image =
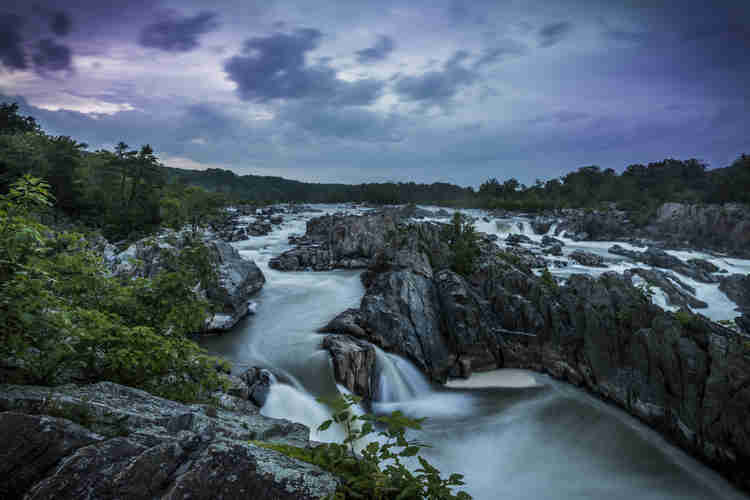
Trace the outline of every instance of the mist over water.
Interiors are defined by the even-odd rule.
[[[432,385],[409,361],[378,349],[376,360],[380,378],[372,411],[389,412],[398,409],[411,416],[429,418],[415,437],[434,445],[423,454],[445,474],[456,472],[465,474],[466,490],[477,500],[564,499],[748,499],[720,477],[620,410],[608,406],[570,386],[525,370],[502,370],[477,374],[466,380],[453,381],[443,388]],[[281,272],[268,268],[268,260],[289,248],[288,235],[305,233],[305,220],[321,213],[296,215],[286,214],[284,223],[267,236],[234,243],[243,256],[255,261],[268,280],[256,298],[257,312],[228,333],[202,339],[203,347],[232,361],[237,373],[251,366],[271,367],[279,376],[279,383],[273,385],[261,414],[303,423],[311,428],[311,438],[318,441],[343,440],[343,430],[334,427],[320,434],[315,428],[330,416],[327,408],[315,398],[334,395],[342,389],[335,382],[328,353],[319,347],[323,337],[315,331],[344,309],[358,306],[364,290],[356,271],[304,272]],[[710,317],[733,317],[733,304],[714,286],[685,281],[697,288],[698,298],[709,302]],[[565,256],[578,247],[607,257],[610,271],[641,266],[605,252],[614,242],[576,242],[558,237],[566,242]],[[522,219],[486,223],[479,218],[477,230],[499,235],[501,246],[508,232],[524,234],[539,241],[526,220],[522,231],[517,225]],[[750,262],[692,253],[734,272],[750,272]],[[592,274],[592,268],[570,266],[551,271],[562,278],[576,271]],[[342,207],[324,206],[325,210],[334,211]]]

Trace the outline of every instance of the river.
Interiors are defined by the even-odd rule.
[[[379,350],[377,360],[383,379],[375,412],[385,412],[399,409],[412,416],[428,418],[417,438],[434,445],[423,454],[446,475],[455,472],[465,474],[465,490],[478,500],[563,499],[749,499],[719,476],[620,410],[604,404],[576,388],[535,373],[519,370],[501,370],[473,375],[470,379],[450,382],[446,387],[433,386],[407,361]],[[258,309],[230,332],[202,339],[203,347],[232,361],[237,372],[252,366],[271,367],[279,376],[261,413],[302,423],[312,428],[311,438],[321,441],[342,439],[343,432],[333,429],[320,434],[313,429],[329,416],[326,407],[317,402],[316,397],[333,395],[340,389],[335,381],[327,352],[320,348],[321,336],[315,331],[344,309],[358,306],[364,291],[357,271],[303,272],[281,272],[268,268],[268,260],[289,248],[288,235],[304,233],[306,220],[321,213],[285,215],[285,222],[268,235],[234,243],[244,257],[254,260],[268,280],[255,299]],[[699,285],[695,295],[709,303],[709,309],[699,311],[715,319],[733,318],[733,304],[713,285]],[[605,253],[611,242],[573,242],[565,239],[565,256],[578,247],[607,257],[612,270],[635,266]],[[537,240],[527,223],[522,230],[517,225],[523,219],[486,223],[478,219],[477,230],[503,235],[508,232],[521,232]],[[750,272],[750,262],[736,259],[721,259],[696,253],[688,255],[720,260],[734,272]],[[572,272],[602,272],[571,264],[552,273],[564,277]],[[340,210],[342,206],[317,206],[326,211]]]

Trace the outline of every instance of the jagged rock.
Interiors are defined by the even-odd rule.
[[[282,215],[274,215],[270,217],[270,223],[274,225],[278,225],[282,224],[284,220]]]
[[[203,405],[186,405],[162,399],[139,390],[105,382],[87,386],[68,385],[55,388],[0,385],[0,457],[0,497],[42,499],[114,498],[225,499],[243,497],[261,499],[302,499],[323,498],[334,493],[338,480],[317,467],[293,459],[274,451],[249,444],[249,440],[261,440],[305,446],[310,431],[302,425],[252,414],[240,413]]]
[[[437,291],[431,279],[410,271],[390,271],[379,274],[368,288],[360,306],[361,326],[365,330],[368,339],[387,350],[398,352],[413,360],[421,369],[436,380],[445,380],[450,372],[455,361],[444,338],[440,333],[441,329]]]
[[[492,328],[491,324],[486,321],[491,315],[489,311],[489,303],[470,287],[463,277],[449,270],[442,270],[435,274],[434,280],[436,287],[441,320],[444,333],[454,350],[451,356],[445,360],[446,364],[452,362],[455,355],[457,364],[452,375],[468,377],[472,371],[494,369],[502,365],[501,338]]]
[[[258,367],[252,367],[236,377],[230,377],[232,384],[226,393],[231,395],[253,403],[259,407],[264,406],[272,383],[277,379],[270,370]]]
[[[544,248],[542,251],[544,254],[556,256],[561,256],[563,255],[562,246],[558,245],[555,245]]]
[[[521,243],[528,244],[534,244],[533,240],[527,236],[522,234],[517,234],[509,234],[506,238],[506,243],[509,245],[520,245]]]
[[[626,249],[619,245],[620,244],[616,244],[608,249],[608,252],[617,255],[625,256],[634,260],[639,260],[641,253],[636,251]]]
[[[541,242],[542,246],[564,246],[565,244],[564,242],[556,238],[546,235],[545,234],[542,238]]]
[[[253,261],[242,258],[237,250],[232,246],[220,240],[215,240],[207,244],[216,257],[218,265],[218,281],[214,284],[208,284],[205,292],[208,299],[219,308],[217,313],[228,315],[231,319],[223,324],[220,329],[227,330],[234,326],[239,320],[254,311],[254,304],[250,301],[251,297],[261,289],[265,282],[265,278],[262,272]]]
[[[549,232],[553,224],[557,222],[556,218],[552,218],[543,216],[538,216],[533,219],[530,223],[530,225],[536,234],[543,235]]]
[[[719,289],[725,293],[731,300],[737,304],[739,311],[750,313],[750,275],[733,274],[720,279]]]
[[[659,207],[655,219],[643,230],[644,236],[661,240],[670,245],[679,246],[691,245],[700,248],[707,248],[740,256],[750,256],[750,207],[738,203],[716,204],[697,204],[665,203]]]
[[[708,273],[715,273],[720,271],[720,268],[712,263],[704,259],[696,258],[686,260],[687,264],[702,270]]]
[[[251,312],[249,299],[263,287],[265,278],[261,271],[253,261],[242,258],[237,250],[231,245],[223,240],[206,238],[204,242],[210,252],[211,260],[215,263],[218,279],[214,282],[202,282],[199,292],[205,295],[215,306],[216,314],[206,319],[207,329],[227,330],[231,328],[242,318]],[[151,278],[162,272],[172,270],[171,263],[187,244],[189,239],[186,235],[167,231],[154,238],[144,238],[131,245],[111,261],[110,269],[113,274],[124,277],[144,277]]]
[[[344,335],[328,335],[323,339],[322,348],[328,351],[333,362],[334,374],[337,381],[354,393],[359,395],[368,400],[372,400],[374,393],[376,372],[375,368],[376,356],[375,347],[367,342]]]
[[[626,271],[627,274],[640,276],[650,285],[660,288],[666,295],[668,304],[677,307],[683,308],[688,306],[695,309],[708,307],[707,303],[698,299],[694,296],[695,289],[684,283],[675,276],[662,271],[636,268]]]
[[[581,265],[589,267],[607,267],[602,257],[598,255],[588,252],[581,250],[576,250],[570,254],[569,253],[569,258]]]

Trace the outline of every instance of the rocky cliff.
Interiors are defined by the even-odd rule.
[[[452,376],[468,376],[472,371],[503,367],[529,368],[566,380],[622,407],[745,487],[750,487],[750,473],[743,464],[750,463],[750,337],[685,310],[672,314],[651,303],[650,298],[632,283],[635,273],[604,273],[599,279],[577,274],[560,284],[549,275],[539,277],[532,270],[536,262],[484,243],[475,273],[466,277],[447,269],[450,249],[440,243],[434,224],[422,223],[406,226],[401,222],[382,249],[375,252],[363,277],[367,290],[359,308],[343,312],[322,330],[338,334],[336,344],[342,344],[341,335],[357,337],[409,358],[434,381],[441,382]],[[365,396],[372,395],[372,377],[362,373],[374,364],[361,343],[331,350],[341,383]],[[699,264],[690,266],[698,273]]]

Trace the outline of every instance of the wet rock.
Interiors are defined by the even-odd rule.
[[[654,247],[649,247],[646,251],[641,252],[624,249],[619,245],[615,245],[608,249],[609,253],[625,256],[639,262],[655,267],[665,269],[669,269],[704,283],[715,283],[719,280],[711,274],[715,271],[709,271],[712,265],[707,261],[699,259],[692,259],[685,262],[661,249]]]
[[[720,271],[720,268],[712,263],[704,259],[695,258],[689,259],[685,262],[689,265],[695,267],[704,271],[707,273],[715,273]]]
[[[570,254],[569,258],[581,265],[589,267],[607,267],[602,257],[598,255],[588,252],[581,250],[576,250]]]
[[[536,234],[543,235],[549,232],[553,224],[557,222],[557,219],[543,216],[538,216],[533,219],[530,223],[530,225]]]
[[[258,407],[264,406],[271,386],[275,381],[276,377],[270,370],[258,367],[252,367],[247,370],[238,376],[231,378],[232,384],[227,392],[229,394],[247,401],[250,401]]]
[[[558,245],[554,245],[545,248],[541,251],[546,255],[561,256],[563,255],[562,246]]]
[[[626,275],[638,275],[650,285],[660,288],[665,294],[667,298],[667,304],[681,308],[688,307],[696,309],[709,307],[707,303],[698,299],[694,296],[695,289],[684,283],[677,277],[665,272],[652,269],[646,269],[634,268],[626,272]]]
[[[534,244],[533,240],[527,236],[522,234],[514,234],[516,233],[507,235],[505,242],[509,245],[531,244]]]
[[[733,274],[720,279],[719,289],[725,293],[730,299],[737,304],[739,311],[750,313],[750,275]]]
[[[0,434],[0,494],[5,498],[55,498],[66,499],[91,498],[219,498],[302,499],[323,498],[334,493],[338,480],[317,467],[292,459],[274,451],[249,444],[249,440],[261,440],[305,446],[308,442],[308,429],[301,425],[261,416],[201,405],[186,405],[158,398],[139,390],[105,382],[87,386],[68,385],[55,388],[0,385],[0,424],[5,432]]]
[[[278,225],[282,224],[284,220],[282,215],[274,215],[269,218],[271,225]]]
[[[354,393],[359,395],[368,400],[373,399],[376,375],[375,365],[376,359],[375,347],[367,342],[344,335],[328,335],[323,339],[322,348],[328,351],[332,359],[335,377],[338,382]]]
[[[564,242],[556,238],[546,235],[545,234],[542,238],[541,242],[542,246],[564,246],[565,244]]]
[[[265,276],[253,261],[242,258],[237,250],[225,241],[204,234],[203,243],[208,249],[217,274],[218,280],[202,282],[199,292],[207,297],[212,303],[217,314],[206,319],[207,329],[228,330],[249,313],[250,298],[261,289],[265,282]],[[128,278],[139,277],[152,278],[162,272],[173,271],[173,260],[189,245],[191,235],[166,231],[156,237],[145,238],[136,242],[119,254],[111,261],[110,269],[113,274]]]

